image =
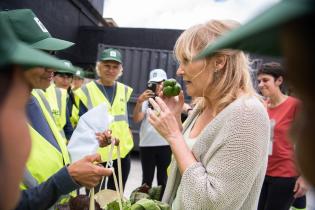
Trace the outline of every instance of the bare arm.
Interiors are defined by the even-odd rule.
[[[141,122],[144,118],[146,113],[142,112],[142,105],[144,101],[148,100],[149,97],[153,95],[152,91],[148,90],[145,90],[138,98],[135,106],[133,112],[133,121],[136,123]]]

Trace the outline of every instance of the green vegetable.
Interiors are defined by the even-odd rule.
[[[159,207],[161,210],[171,210],[170,206],[166,203],[165,203],[158,201],[155,200],[155,202]]]
[[[175,79],[171,78],[172,79],[165,80],[163,83],[164,86],[175,86],[177,82]]]
[[[139,204],[136,203],[131,206],[131,210],[145,210],[145,208],[144,208]]]
[[[168,80],[165,80],[163,83],[163,95],[168,97],[180,95],[179,94],[181,90],[181,87],[179,83],[176,83],[178,82],[174,79],[172,78]]]
[[[161,198],[161,196],[162,186],[156,186],[158,187],[154,187],[150,188],[148,192],[150,199],[155,200],[160,200]]]
[[[155,203],[155,201],[147,199],[143,199],[139,200],[136,204],[137,206],[137,204],[141,206],[146,210],[160,210],[159,206]]]
[[[106,210],[120,210],[119,206],[119,202],[116,200],[106,205],[107,206],[103,208]],[[122,204],[123,210],[131,210],[131,205],[130,201],[123,201]]]
[[[146,198],[150,198],[150,196],[148,194],[140,192],[134,192],[136,191],[132,192],[130,196],[130,200],[131,204],[133,204],[142,199]]]

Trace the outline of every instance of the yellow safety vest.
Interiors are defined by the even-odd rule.
[[[64,138],[65,136],[64,131],[63,129],[66,124],[66,117],[67,101],[68,95],[66,90],[57,87],[53,84],[46,89],[45,94],[46,98],[48,101],[51,108],[51,111],[53,115],[55,122],[61,133]]]
[[[79,110],[74,104],[72,107],[71,118],[70,116],[70,121],[73,127],[74,129],[78,123],[79,119]]]
[[[112,131],[112,135],[120,140],[121,156],[123,158],[130,152],[134,145],[133,141],[132,134],[129,128],[127,108],[127,102],[129,101],[131,94],[133,90],[132,88],[123,84],[119,82],[116,82],[116,91],[114,99],[113,104],[110,103],[99,88],[96,83],[96,81],[91,81],[74,92],[76,98],[76,102],[79,106],[79,101],[81,101],[89,110],[97,106],[102,103],[106,103],[108,113],[112,115],[114,120],[110,125],[109,129],[113,130]],[[110,147],[106,147],[104,148],[99,148],[98,152],[100,153],[103,161],[107,161]],[[115,149],[113,155],[113,159],[117,159],[117,154]]]
[[[34,187],[44,182],[62,168],[66,165],[70,163],[70,159],[65,142],[58,129],[53,119],[51,114],[44,103],[42,99],[40,99],[44,96],[40,96],[39,91],[44,91],[40,90],[33,90],[32,94],[38,102],[48,124],[61,150],[61,152],[47,141],[47,140],[30,125],[29,124],[29,128],[31,136],[32,144],[30,155],[26,164],[26,171],[24,175],[23,180],[20,187],[23,190]],[[61,199],[64,201],[64,195]]]

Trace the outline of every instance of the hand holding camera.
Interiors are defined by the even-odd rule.
[[[156,89],[156,84],[152,85],[152,83],[148,83],[147,88],[142,94],[138,97],[137,102],[142,103],[150,98],[154,98],[156,95],[155,91]]]
[[[153,99],[157,96],[156,92],[158,83],[154,82],[148,82],[147,85],[147,90],[150,90],[151,91],[151,95],[146,99],[148,100],[149,98],[153,98]],[[149,108],[153,108],[151,104],[149,102]]]

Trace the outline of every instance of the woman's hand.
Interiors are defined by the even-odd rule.
[[[148,110],[148,119],[149,121],[152,125],[170,144],[174,141],[182,136],[180,127],[177,120],[172,112],[175,110],[173,109],[178,109],[178,104],[177,106],[173,99],[169,98],[171,99],[166,100],[166,101],[170,107],[170,109],[167,105],[160,97],[156,97],[154,101],[151,97],[149,101],[152,105],[154,109],[155,110],[149,109]],[[182,106],[181,104],[180,109],[180,111]]]
[[[171,111],[176,118],[180,118],[180,117],[184,103],[184,95],[182,90],[178,96],[179,97],[169,97],[163,96],[163,92],[162,90],[159,94],[159,97],[163,99],[164,102]]]

